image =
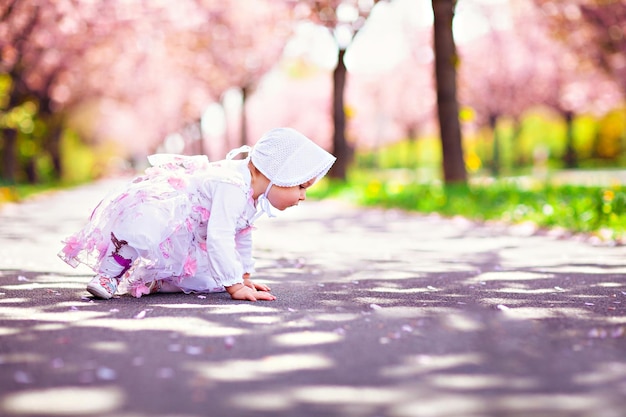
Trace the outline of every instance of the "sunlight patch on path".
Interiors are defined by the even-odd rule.
[[[523,378],[506,376],[471,374],[455,374],[448,373],[440,374],[430,375],[428,379],[433,386],[443,389],[452,390],[477,390],[511,388],[522,390],[531,389],[538,386],[538,380],[530,378]]]
[[[76,310],[71,310],[56,312],[41,311],[44,308],[36,307],[15,307],[3,306],[0,310],[0,317],[7,320],[22,320],[50,322],[64,322],[68,323],[85,321],[108,315],[108,312],[99,312],[95,311],[79,310],[77,306],[85,304],[76,303],[72,303]]]
[[[120,389],[112,387],[102,388],[61,387],[55,388],[20,392],[5,396],[0,404],[0,409],[8,413],[27,416],[34,415],[63,416],[61,417],[84,415],[102,415],[118,409],[124,403],[124,395]]]
[[[277,335],[272,337],[274,343],[280,346],[310,346],[331,343],[335,343],[343,339],[343,337],[337,333],[321,331],[304,331],[302,332],[296,332]]]
[[[524,281],[546,279],[554,278],[552,274],[537,273],[520,271],[499,271],[495,272],[487,272],[465,280],[464,283],[469,284],[492,281]]]
[[[385,377],[400,378],[404,378],[436,371],[471,365],[476,366],[486,361],[481,355],[473,353],[468,354],[454,354],[434,356],[424,355],[413,355],[404,357],[398,365],[390,366],[381,369],[381,376]]]
[[[376,310],[376,314],[388,318],[404,319],[428,317],[430,316],[441,315],[443,316],[453,314],[457,312],[456,309],[443,307],[407,307],[401,306],[399,307],[385,307]]]
[[[210,380],[234,382],[239,381],[253,381],[271,378],[278,375],[295,372],[300,372],[310,370],[330,369],[334,364],[332,360],[326,356],[319,354],[303,354],[288,354],[269,356],[256,360],[245,359],[237,360],[231,360],[220,362],[189,362],[184,365],[184,369],[197,374]]]
[[[576,308],[566,308],[556,307],[552,307],[539,308],[533,307],[516,307],[508,308],[503,312],[508,318],[532,320],[564,317],[582,319],[589,319],[594,315],[587,310]]]
[[[74,323],[74,326],[81,327],[98,327],[121,331],[143,331],[148,330],[168,332],[177,332],[187,336],[210,337],[216,338],[230,336],[237,336],[246,333],[243,329],[228,327],[194,317],[182,317],[178,318],[166,317],[152,317],[139,320],[137,319],[99,319],[83,321]]]

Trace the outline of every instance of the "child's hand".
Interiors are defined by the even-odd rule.
[[[250,274],[244,274],[243,284],[248,287],[259,291],[271,291],[270,287],[264,284],[259,284],[250,280],[249,278]]]
[[[272,301],[276,299],[276,297],[268,292],[264,290],[259,291],[255,288],[255,284],[251,287],[247,285],[241,284],[235,284],[235,285],[227,287],[226,288],[232,299],[237,300],[241,300],[254,301],[261,300]]]

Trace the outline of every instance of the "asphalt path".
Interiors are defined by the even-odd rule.
[[[88,269],[72,269],[56,257],[61,239],[78,229],[101,197],[121,180],[108,180],[71,190],[52,193],[19,204],[0,207],[0,416],[241,417],[258,416],[477,417],[481,416],[626,417],[626,249],[556,231],[541,231],[528,224],[511,227],[386,210],[358,208],[337,200],[308,201],[271,219],[259,219],[255,233],[256,279],[270,285],[277,301],[249,303],[230,300],[227,294],[190,295],[158,294],[137,299],[125,295],[109,300],[94,300],[84,289],[91,275]]]

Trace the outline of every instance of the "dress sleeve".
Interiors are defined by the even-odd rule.
[[[235,237],[236,245],[236,249],[239,254],[242,264],[244,273],[255,273],[254,264],[254,260],[252,257],[252,227],[249,227],[237,233]]]
[[[245,207],[247,197],[238,186],[225,183],[214,184],[210,214],[207,225],[207,251],[209,270],[213,278],[226,287],[243,282],[244,267],[236,246],[236,231],[237,221]]]

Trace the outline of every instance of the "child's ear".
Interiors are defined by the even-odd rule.
[[[248,162],[249,168],[254,174],[258,174],[259,172],[258,170],[251,160]]]
[[[270,180],[259,170],[256,167],[252,162],[253,161],[249,161],[249,165],[252,175],[257,176],[261,176],[264,178],[268,181]]]

